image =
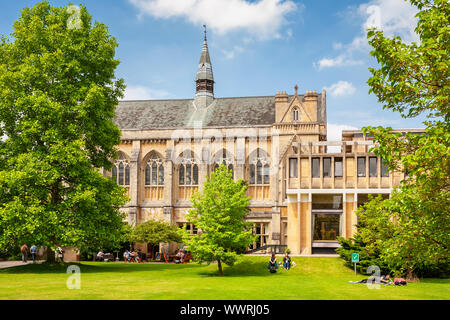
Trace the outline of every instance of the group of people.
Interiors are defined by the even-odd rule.
[[[278,264],[276,256],[273,252],[272,254],[268,264],[268,268],[271,273],[275,273],[278,268]],[[292,261],[288,253],[285,253],[285,255],[283,258],[283,264],[284,270],[288,271],[291,267],[292,263]]]
[[[28,252],[30,252],[32,259],[33,263],[35,263],[37,256],[38,249],[36,245],[32,245],[29,249],[26,243],[21,246],[20,250],[22,255],[22,262],[27,263],[28,257]],[[64,251],[59,245],[54,252],[55,252],[55,260],[58,261],[64,261]]]
[[[184,250],[180,249],[176,251],[175,256],[174,262],[177,264],[182,263],[189,262],[192,258],[192,254],[186,250]]]
[[[123,255],[125,263],[126,262],[136,262],[138,263],[143,261],[143,255],[140,249],[137,249],[137,251],[132,248],[133,249],[127,250],[125,251]]]
[[[28,252],[30,252],[32,257],[32,261],[35,262],[37,255],[37,249],[36,245],[32,245],[31,248],[28,248],[27,244],[23,244],[20,249],[22,256],[22,261],[25,263],[27,263],[28,256]]]

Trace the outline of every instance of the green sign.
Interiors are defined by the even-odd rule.
[[[354,253],[353,255],[352,253],[352,263],[359,263],[359,254]]]

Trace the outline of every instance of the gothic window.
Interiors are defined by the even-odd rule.
[[[179,167],[179,186],[197,186],[198,184],[198,178],[199,174],[198,170],[198,165],[195,160],[191,157],[189,158],[183,158],[181,163]]]
[[[223,150],[222,153],[222,157],[218,159],[214,162],[213,171],[215,171],[219,168],[221,164],[225,165],[231,172],[234,179],[233,164],[233,159],[226,156],[226,150]]]
[[[163,186],[164,184],[164,167],[161,159],[155,154],[148,160],[148,161],[146,165],[145,172],[145,185],[148,186]]]
[[[299,109],[296,107],[295,106],[292,110],[292,121],[299,121]]]
[[[249,164],[249,185],[270,185],[270,167],[268,161],[265,157],[260,157],[260,153],[258,148],[256,159],[255,157]]]
[[[112,179],[118,184],[122,186],[129,186],[130,184],[130,168],[129,161],[122,155],[124,154],[120,154],[119,158],[115,163],[113,168],[112,169]]]

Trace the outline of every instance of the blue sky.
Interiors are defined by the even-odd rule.
[[[278,91],[294,92],[294,85],[299,84],[299,91],[327,89],[327,113],[331,138],[337,137],[341,128],[360,128],[366,125],[379,125],[397,128],[421,128],[423,118],[403,119],[396,113],[384,109],[373,94],[369,96],[367,80],[370,76],[368,68],[377,66],[376,61],[369,56],[370,49],[365,38],[364,27],[376,25],[388,34],[397,34],[407,41],[417,41],[414,31],[416,10],[403,0],[303,0],[99,0],[69,1],[48,1],[54,6],[62,6],[72,2],[76,5],[84,3],[94,19],[108,25],[112,35],[118,39],[119,45],[117,55],[121,62],[116,76],[124,78],[128,87],[125,97],[133,99],[156,99],[193,98],[195,91],[194,80],[203,40],[203,23],[208,24],[208,40],[215,80],[215,97],[274,95]],[[0,34],[9,35],[22,7],[39,2],[28,0],[0,1]]]

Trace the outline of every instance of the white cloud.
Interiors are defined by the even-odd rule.
[[[416,7],[412,6],[407,2],[403,0],[372,0],[368,2],[360,5],[357,10],[359,15],[363,18],[360,33],[349,43],[345,45],[339,45],[333,44],[333,49],[336,50],[342,49],[342,52],[336,57],[332,58],[326,57],[313,65],[320,70],[324,68],[335,67],[358,65],[363,64],[362,60],[355,58],[355,56],[362,52],[366,58],[370,49],[366,36],[366,28],[375,27],[380,30],[384,31],[385,36],[399,35],[403,41],[409,43],[413,41],[419,41],[419,37],[414,30],[418,21],[415,17],[418,11]]]
[[[237,54],[241,53],[245,51],[243,47],[239,46],[235,46],[230,50],[225,50],[223,49],[221,50],[223,54],[224,54],[227,59],[233,59],[236,55]]]
[[[163,90],[152,89],[144,86],[127,86],[127,87],[124,94],[124,100],[143,100],[162,99],[166,98],[170,95],[167,91]]]
[[[342,131],[345,130],[359,130],[359,129],[353,126],[347,125],[341,125],[329,123],[327,125],[327,141],[342,141]],[[341,151],[341,147],[339,146],[330,146],[326,149],[328,153],[340,153]]]
[[[347,125],[343,125],[328,123],[327,126],[327,140],[330,141],[342,141],[342,131],[345,130],[359,130],[358,128],[353,126]]]
[[[259,39],[280,38],[280,30],[287,22],[286,15],[300,8],[291,0],[260,0],[251,2],[247,0],[140,0],[129,0],[132,4],[140,10],[140,17],[147,15],[158,19],[181,18],[196,25],[205,24],[214,31],[222,35],[234,31],[243,30]]]
[[[346,96],[354,94],[356,92],[356,88],[350,83],[346,81],[341,80],[336,83],[333,84],[329,87],[325,87],[325,88],[329,93],[332,96],[338,97],[339,96]]]

